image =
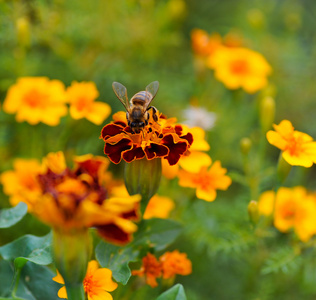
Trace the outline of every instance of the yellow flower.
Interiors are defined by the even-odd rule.
[[[235,89],[242,88],[249,93],[254,93],[267,85],[267,76],[273,71],[263,56],[259,53],[246,48],[238,47],[232,48],[226,47],[222,47],[208,58],[208,66],[214,70],[216,79],[222,82],[229,89]]]
[[[10,87],[3,104],[3,110],[7,113],[16,114],[16,119],[19,123],[25,121],[33,125],[37,124],[41,122],[54,127],[60,123],[60,117],[67,115],[67,110],[64,84],[58,80],[50,80],[45,77],[23,77],[18,79],[17,83]]]
[[[276,195],[274,222],[275,227],[282,232],[288,232],[292,227],[300,240],[305,242],[309,240],[316,232],[316,223],[315,219],[316,211],[316,203],[314,197],[306,192],[306,189],[302,187],[287,188],[281,187],[278,191]]]
[[[196,194],[197,198],[202,199],[206,201],[214,201],[217,195],[216,190],[218,189],[222,190],[226,190],[230,185],[232,181],[231,178],[226,175],[225,174],[227,170],[221,167],[221,163],[219,161],[215,161],[208,171],[206,167],[202,167],[198,173],[191,173],[184,170],[179,170],[179,185],[185,187],[196,188]]]
[[[270,144],[271,144],[283,151],[282,156],[285,161],[291,165],[297,165],[307,167],[311,167],[316,161],[316,142],[314,142],[312,137],[305,133],[295,130],[290,121],[284,120],[278,125],[273,125],[275,131],[271,130],[267,132],[267,138]]]
[[[144,219],[157,218],[168,218],[169,215],[172,209],[173,209],[175,205],[173,201],[168,197],[166,197],[155,195],[150,200],[146,208],[145,212],[143,216]]]
[[[93,101],[100,95],[94,82],[78,82],[74,81],[71,86],[67,88],[67,98],[70,104],[70,114],[72,118],[77,119],[85,118],[97,125],[99,125],[110,115],[111,109],[109,105],[105,103],[101,102]]]
[[[113,298],[110,293],[116,289],[118,285],[112,279],[112,271],[107,268],[99,268],[98,262],[94,260],[89,262],[87,272],[83,282],[84,291],[88,297],[88,300],[112,300]],[[65,286],[58,291],[58,297],[61,298],[67,299],[67,294]],[[57,275],[52,279],[60,284],[64,284],[64,281],[57,269]]]
[[[22,159],[16,159],[14,162],[14,170],[5,171],[1,175],[0,180],[3,185],[4,193],[10,196],[10,202],[12,206],[17,205],[20,201],[25,202],[28,206],[28,210],[32,211],[33,207],[41,193],[41,188],[37,178],[38,175],[41,171],[43,169],[41,165],[37,160],[33,159],[28,160]]]
[[[258,206],[259,214],[262,215],[266,216],[270,216],[273,214],[275,198],[275,192],[273,191],[264,191],[260,196],[258,202]]]

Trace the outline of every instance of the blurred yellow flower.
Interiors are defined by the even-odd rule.
[[[258,201],[258,206],[259,214],[262,215],[266,216],[270,216],[273,214],[275,198],[275,192],[271,190],[272,191],[266,191],[261,194]]]
[[[98,262],[95,260],[93,260],[88,263],[88,267],[86,275],[83,282],[84,291],[88,297],[88,300],[112,300],[113,298],[110,293],[116,289],[118,285],[112,279],[112,271],[107,268],[99,268]],[[65,286],[58,290],[58,297],[61,298],[67,299],[67,292]],[[57,282],[61,284],[65,284],[64,280],[60,274],[57,269],[57,275],[52,279]]]
[[[41,193],[41,188],[40,184],[37,179],[38,174],[43,170],[42,166],[37,160],[33,159],[28,160],[22,159],[16,159],[13,166],[15,170],[9,170],[2,173],[0,177],[0,180],[3,186],[4,193],[10,196],[9,200],[12,206],[17,205],[20,201],[25,202],[28,206],[28,210],[32,211],[33,207]]]
[[[157,218],[168,218],[170,214],[171,211],[175,206],[174,202],[168,197],[161,196],[157,195],[154,195],[150,200],[146,208],[145,212],[143,216],[144,219]]]
[[[70,105],[70,114],[72,118],[77,119],[85,118],[94,124],[99,125],[110,115],[111,109],[109,105],[105,103],[101,102],[93,101],[100,95],[94,82],[79,82],[73,81],[70,87],[67,88],[67,98]]]
[[[263,56],[259,53],[249,49],[240,47],[222,47],[211,56],[210,55],[207,63],[210,68],[214,69],[216,79],[222,82],[229,89],[235,89],[242,88],[249,93],[254,93],[268,85],[267,77],[272,71],[272,69]]]
[[[32,125],[38,124],[40,122],[44,123],[51,126],[57,126],[60,122],[60,117],[67,115],[67,110],[64,84],[58,80],[50,80],[46,77],[23,77],[18,79],[17,83],[11,86],[8,91],[3,104],[3,110],[7,113],[16,114],[16,119],[19,123],[25,121]]]
[[[196,197],[203,200],[208,201],[214,201],[216,197],[216,189],[225,190],[230,186],[232,181],[230,177],[225,174],[227,170],[221,167],[221,163],[219,161],[215,161],[208,171],[206,167],[202,167],[198,173],[192,173],[184,170],[180,170],[178,175],[179,177],[179,185],[185,187],[196,188]]]
[[[298,187],[290,188],[281,187],[278,191],[276,195],[275,211],[274,218],[274,224],[276,228],[282,232],[287,232],[293,228],[299,239],[305,242],[309,240],[316,232],[316,203],[315,198],[307,193],[306,189],[302,187]]]
[[[271,144],[283,151],[282,156],[286,162],[292,165],[297,165],[307,167],[311,167],[316,161],[316,142],[314,142],[312,137],[305,133],[295,130],[290,121],[286,120],[282,120],[279,125],[273,125],[275,131],[271,130],[267,132],[267,138],[270,144]]]

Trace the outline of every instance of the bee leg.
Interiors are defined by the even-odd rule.
[[[152,116],[155,122],[159,121],[158,120],[157,112],[158,110],[153,106],[151,106],[147,108],[147,112],[149,109],[152,109],[153,113],[152,111]]]

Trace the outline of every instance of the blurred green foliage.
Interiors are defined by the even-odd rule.
[[[316,34],[316,2],[309,0],[224,0],[199,0],[121,0],[111,1],[93,0],[89,1],[59,0],[1,0],[0,5],[0,100],[2,104],[8,89],[20,76],[47,76],[52,79],[59,79],[69,86],[72,81],[94,81],[100,93],[99,100],[110,104],[114,112],[123,109],[110,87],[113,81],[119,81],[127,87],[130,96],[142,89],[152,80],[160,81],[160,89],[155,100],[155,106],[166,115],[183,120],[182,110],[187,108],[192,97],[197,97],[199,105],[217,114],[216,126],[206,134],[211,147],[210,154],[214,161],[218,159],[232,173],[243,173],[243,158],[239,148],[239,141],[244,137],[249,137],[255,142],[250,157],[254,172],[263,166],[275,166],[279,150],[266,146],[268,157],[264,162],[257,160],[257,148],[262,138],[258,118],[258,102],[265,93],[276,99],[276,120],[289,119],[297,129],[316,137],[315,115],[316,109]],[[184,232],[172,247],[187,253],[193,264],[193,274],[176,280],[183,285],[189,300],[229,299],[269,300],[316,299],[316,254],[314,248],[303,247],[300,254],[296,251],[299,242],[272,229],[262,233],[255,232],[248,219],[247,206],[253,195],[248,186],[235,182],[226,193],[221,191],[213,204],[194,199],[193,192],[163,180],[159,193],[171,196],[178,205],[172,216],[184,224]],[[190,32],[194,27],[224,35],[233,30],[241,34],[247,46],[263,54],[273,68],[273,74],[269,79],[270,85],[267,90],[251,95],[226,90],[223,85],[215,80],[210,69],[200,78],[195,72],[190,41]],[[69,155],[90,153],[103,155],[103,143],[98,139],[102,126],[96,126],[85,120],[75,121],[66,116],[58,127],[51,127],[41,124],[34,126],[24,123],[16,123],[13,115],[8,115],[0,110],[0,172],[12,167],[12,162],[16,157],[39,158],[52,151],[63,150]],[[1,230],[0,243],[4,244],[25,233],[42,234],[47,233],[47,228],[29,217],[21,223],[35,226],[13,226],[8,234]],[[315,190],[315,169],[293,168],[286,186],[303,185]],[[147,287],[127,298],[121,293],[131,287],[112,293],[120,295],[120,299],[153,299],[158,293]],[[252,180],[258,180],[257,193],[270,188],[272,184],[269,174],[252,174]],[[122,174],[121,166],[112,166],[113,171],[118,177]],[[8,206],[8,198],[1,194],[1,207]]]

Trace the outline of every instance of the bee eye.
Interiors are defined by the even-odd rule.
[[[144,127],[145,126],[144,122],[139,122],[139,127]]]
[[[138,125],[134,122],[131,122],[130,125],[130,127],[136,127]]]

